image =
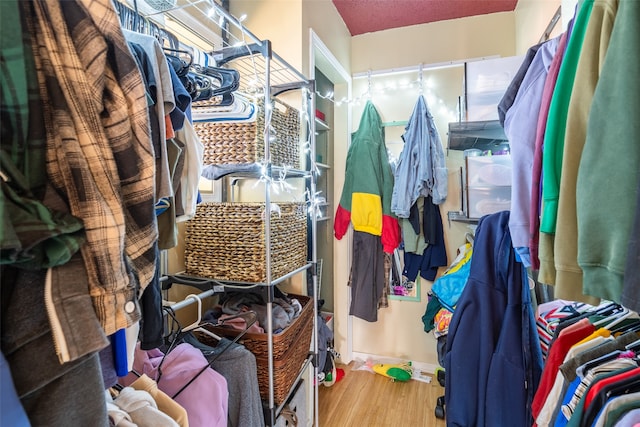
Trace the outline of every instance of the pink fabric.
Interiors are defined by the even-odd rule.
[[[228,326],[241,331],[245,330],[247,324],[245,319],[241,317],[237,317],[230,319],[228,318],[234,315],[222,314],[218,321],[223,322],[224,326]],[[258,324],[257,320],[252,326],[248,328],[247,333],[265,333],[264,329]]]
[[[228,392],[227,383],[224,377],[209,367],[178,395],[173,397],[180,389],[199,373],[208,362],[200,350],[184,342],[168,353],[162,362],[164,354],[158,349],[146,351],[140,349],[138,344],[135,351],[134,370],[140,374],[144,374],[157,381],[159,389],[171,397],[187,411],[189,427],[226,427],[228,415]],[[130,373],[127,377],[119,379],[122,385],[128,386],[138,378]],[[158,371],[159,366],[162,374],[158,382]]]
[[[566,31],[560,39],[556,53],[551,63],[545,83],[542,95],[540,111],[538,117],[534,155],[534,159],[532,175],[532,179],[530,219],[530,240],[529,245],[531,262],[533,270],[539,270],[540,264],[538,254],[540,219],[540,206],[542,166],[542,161],[543,143],[551,100],[564,54],[566,49],[567,39]]]

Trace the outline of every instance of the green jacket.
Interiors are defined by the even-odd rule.
[[[590,300],[582,295],[582,273],[577,260],[578,232],[576,202],[576,188],[579,165],[586,138],[587,124],[595,90],[603,64],[617,12],[619,0],[595,0],[587,28],[582,50],[577,67],[573,91],[569,106],[563,157],[554,252],[556,275],[554,297],[569,300],[578,300],[597,305],[597,301]]]
[[[342,194],[336,213],[334,228],[335,237],[339,240],[344,236],[351,222],[354,230],[380,236],[385,253],[393,253],[400,243],[400,230],[397,218],[391,211],[391,200],[393,188],[393,176],[387,153],[381,119],[374,105],[369,100],[365,107],[358,130],[352,134],[352,141],[347,154],[345,177]]]
[[[578,262],[583,271],[583,293],[601,298],[619,301],[621,293],[628,247],[635,212],[636,190],[640,176],[640,144],[638,140],[640,133],[640,80],[637,76],[640,72],[640,37],[640,2],[632,0],[620,0],[608,49],[590,111],[586,140],[579,168],[577,183]]]
[[[562,166],[565,135],[569,105],[574,85],[574,81],[586,30],[593,7],[594,0],[584,0],[580,5],[562,63],[549,109],[547,125],[544,139],[543,158],[543,177],[542,196],[543,198],[540,231],[551,234],[555,233]]]

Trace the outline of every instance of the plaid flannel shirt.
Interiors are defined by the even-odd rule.
[[[87,241],[81,250],[88,277],[90,293],[96,313],[107,336],[134,323],[140,316],[136,291],[141,292],[153,278],[155,267],[154,241],[158,238],[154,212],[154,194],[155,170],[144,86],[135,62],[124,39],[117,16],[109,0],[79,0],[75,1],[34,1],[35,23],[36,63],[41,83],[47,133],[47,171],[51,182],[67,199],[73,215],[81,219],[85,225]]]

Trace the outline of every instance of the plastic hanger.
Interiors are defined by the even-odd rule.
[[[191,331],[195,332],[199,332],[209,336],[219,341],[223,338],[214,333],[202,327],[202,300],[198,295],[194,294],[188,294],[185,299],[196,299],[198,307],[197,320],[192,324],[182,328],[182,332],[187,332]]]
[[[192,330],[199,326],[201,321],[202,313],[202,301],[198,295],[194,294],[190,294],[185,297],[185,300],[190,299],[195,299],[197,303],[197,320],[193,323],[189,325],[182,328],[182,331],[185,332]]]
[[[623,308],[624,312],[619,315],[610,323],[604,326],[607,330],[610,330],[615,326],[619,324],[624,320],[630,317],[633,313],[629,309]]]
[[[628,350],[630,350],[637,353],[639,350],[640,352],[640,339],[629,344],[625,347]]]
[[[604,327],[607,329],[618,324],[622,320],[631,314],[629,310],[621,306],[616,304],[617,308],[616,306],[611,312],[597,313],[601,315],[607,316],[606,317],[593,323],[594,326],[598,328],[600,327]]]

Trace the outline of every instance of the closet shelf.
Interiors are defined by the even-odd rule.
[[[268,40],[261,40],[244,26],[241,22],[224,9],[217,1],[189,0],[178,0],[174,8],[166,10],[161,13],[149,13],[146,17],[171,28],[177,27],[191,34],[194,41],[213,57],[216,66],[227,65],[237,70],[241,75],[240,90],[247,93],[255,93],[257,88],[264,87],[266,80],[265,76],[269,75],[270,86],[286,85],[296,83],[301,87],[310,83],[303,75],[276,53],[272,51],[271,44]],[[267,65],[266,57],[270,60]]]
[[[463,212],[453,211],[448,211],[447,214],[449,225],[451,221],[458,222],[460,222],[470,224],[478,224],[479,220],[479,218],[471,218],[466,216]]]
[[[256,163],[248,163],[246,164],[237,164],[211,165],[205,166],[203,170],[202,177],[212,180],[216,180],[227,176],[233,178],[249,178],[258,179],[264,174],[263,165]],[[271,166],[271,176],[275,178],[281,178],[285,179],[292,178],[310,178],[310,172],[302,170],[277,166]]]
[[[318,118],[315,118],[316,128],[317,131],[329,131],[330,129],[329,125],[325,122],[322,120]]]
[[[238,282],[193,276],[180,273],[178,274],[165,276],[161,281],[163,290],[170,289],[173,284],[188,285],[199,289],[202,291],[213,290],[220,293],[224,292],[227,287],[232,288],[250,289],[252,288],[266,286],[265,282]],[[276,278],[271,281],[271,285],[276,285],[303,271],[309,269],[313,264],[310,262],[303,266],[280,277]]]

